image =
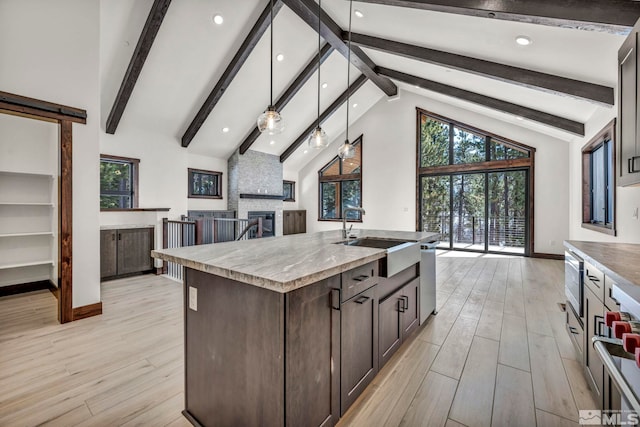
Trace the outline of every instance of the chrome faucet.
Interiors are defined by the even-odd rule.
[[[342,236],[345,240],[348,236],[349,232],[350,232],[353,225],[351,225],[351,226],[347,232],[346,226],[346,222],[347,214],[350,211],[355,211],[359,212],[363,215],[365,214],[365,210],[363,208],[359,207],[346,207],[343,212],[343,221]]]

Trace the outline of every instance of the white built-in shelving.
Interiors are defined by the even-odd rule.
[[[9,269],[22,268],[26,267],[41,266],[46,265],[53,266],[54,263],[53,260],[37,260],[39,261],[34,261],[18,263],[10,264],[0,265],[0,270]]]
[[[46,236],[53,237],[53,232],[49,231],[45,232],[32,232],[16,233],[12,233],[0,234],[0,238],[10,238],[20,237],[41,236]]]

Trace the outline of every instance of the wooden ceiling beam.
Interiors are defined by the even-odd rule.
[[[281,111],[298,92],[318,68],[318,57],[314,56],[313,58],[284,92],[275,103],[275,107],[277,111]],[[244,154],[252,145],[257,140],[261,133],[258,129],[256,124],[242,143],[239,150],[240,154]],[[330,44],[326,43],[321,50],[320,59],[320,63],[323,63],[330,56],[334,49]]]
[[[544,91],[588,101],[602,106],[611,107],[614,103],[614,89],[609,87],[554,75],[511,66],[475,58],[385,39],[362,34],[352,33],[352,42],[361,46],[391,54],[471,73],[498,80]],[[347,38],[347,33],[343,33],[343,38]]]
[[[138,41],[109,115],[106,124],[106,132],[110,134],[114,134],[125,110],[126,106],[135,87],[136,83],[162,23],[171,2],[171,0],[155,0],[152,6]]]
[[[395,96],[397,93],[397,87],[391,80],[383,76],[378,75],[375,71],[375,65],[371,59],[360,49],[356,48],[352,48],[351,63],[377,86],[388,96]],[[320,32],[323,39],[346,58],[348,55],[348,47],[342,38],[342,30],[338,24],[322,9],[320,19],[321,23]],[[318,30],[318,4],[313,0],[282,0],[286,5],[304,21],[316,31]]]
[[[348,96],[352,95],[369,80],[368,77],[362,74],[326,109],[320,114],[320,124],[322,124],[340,108],[340,106],[346,102]],[[314,120],[286,150],[280,155],[280,162],[283,162],[289,158],[302,143],[307,140],[312,131],[316,128],[318,121]]]
[[[448,96],[476,104],[512,115],[521,117],[577,135],[581,137],[585,135],[583,123],[578,122],[533,109],[458,88],[386,68],[377,68],[378,72],[392,79]]]
[[[182,137],[181,142],[183,147],[188,147],[191,142],[214,108],[230,85],[266,30],[270,26],[271,10],[270,4],[267,5],[249,32],[247,36],[207,98],[190,124]],[[282,0],[275,0],[274,5],[273,12],[274,18],[283,6]]]
[[[640,2],[631,0],[567,0],[563,1],[551,0],[494,0],[490,1],[482,0],[356,0],[360,2],[402,7],[473,16],[567,28],[605,32],[624,35],[628,34],[640,16]]]

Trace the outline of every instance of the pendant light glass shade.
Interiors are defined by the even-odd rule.
[[[285,124],[283,119],[281,115],[276,111],[274,107],[270,105],[265,112],[260,115],[257,120],[257,126],[260,132],[266,132],[270,135],[280,134],[285,128]]]
[[[328,137],[326,133],[322,128],[318,126],[310,135],[308,141],[308,147],[316,149],[321,149],[325,148],[329,145],[329,141]]]
[[[274,9],[273,0],[271,0],[270,5],[271,5],[270,20],[270,103],[265,112],[260,115],[257,120],[257,127],[261,133],[267,132],[270,135],[275,135],[281,133],[284,129],[284,122],[282,117],[274,106],[273,99],[273,7]]]
[[[347,140],[345,140],[344,144],[339,148],[338,152],[338,156],[342,159],[350,159],[355,157],[356,153],[355,147]]]

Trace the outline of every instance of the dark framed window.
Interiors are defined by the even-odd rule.
[[[283,183],[283,201],[288,202],[295,202],[295,183],[294,181],[290,181],[284,180]]]
[[[319,170],[319,210],[318,219],[324,221],[342,221],[344,209],[348,207],[360,207],[362,202],[362,134],[353,143],[356,153],[355,158],[342,160],[337,156]],[[349,211],[347,215],[347,221],[358,222],[362,221],[360,212]]]
[[[138,179],[139,159],[107,155],[100,154],[100,209],[130,209],[138,207]]]
[[[222,199],[222,172],[204,170],[188,168],[188,198],[197,198]]]
[[[528,146],[417,108],[417,230],[439,232],[442,248],[486,252],[511,253],[530,255],[533,251],[533,223],[530,219],[533,211],[533,187],[532,182],[535,148]]]
[[[615,198],[616,194],[615,185],[615,119],[608,124],[582,148],[582,202],[583,212],[582,227],[612,235],[616,235],[615,224]]]

